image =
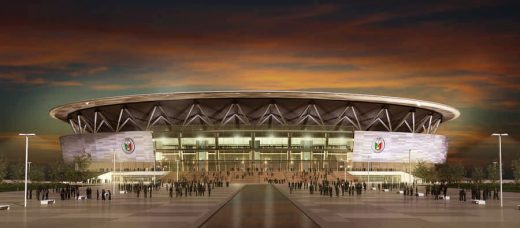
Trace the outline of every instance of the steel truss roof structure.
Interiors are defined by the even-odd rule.
[[[441,123],[458,118],[459,111],[449,106],[437,103],[412,99],[382,96],[340,93],[274,91],[238,91],[236,92],[209,92],[171,93],[136,95],[105,98],[78,102],[57,107],[50,111],[51,117],[68,122],[75,134],[142,130],[173,131],[196,126],[214,129],[232,128],[237,129],[260,129],[295,128],[305,129],[307,127],[329,129],[349,127],[355,130],[423,133],[434,134]]]

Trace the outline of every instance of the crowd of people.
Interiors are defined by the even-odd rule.
[[[470,190],[471,194],[471,199],[474,200],[487,200],[489,199],[498,200],[500,199],[498,190],[496,187],[492,188],[487,186],[484,186],[482,190],[480,186],[476,185],[477,186],[473,186]],[[466,201],[466,189],[462,188],[459,192],[459,200],[462,201]]]
[[[211,191],[216,187],[224,187],[224,182],[226,187],[229,187],[229,182],[232,175],[230,172],[225,172],[220,171],[218,172],[196,172],[186,176],[182,176],[179,181],[168,180],[164,185],[166,189],[169,193],[169,197],[173,199],[173,194],[175,191],[175,197],[182,197],[195,196],[202,197],[206,196],[206,191],[209,198],[211,195]]]
[[[430,197],[435,200],[446,199],[448,195],[448,185],[444,183],[420,186],[414,183],[377,183],[373,182],[368,187],[366,182],[352,181],[346,181],[337,177],[331,176],[332,172],[323,171],[319,172],[291,172],[285,177],[288,182],[289,193],[291,194],[296,190],[307,190],[309,194],[313,195],[316,191],[321,195],[328,197],[350,195],[360,195],[369,188],[380,191],[394,192],[397,188],[399,193],[406,197],[412,196],[417,197],[421,196]],[[499,200],[499,192],[496,187],[474,185],[470,190],[472,200]],[[459,201],[466,201],[466,189],[462,188],[459,191]]]
[[[258,177],[258,179],[270,184],[287,184],[290,195],[295,191],[304,190],[313,195],[318,193],[322,196],[331,197],[362,195],[369,188],[374,190],[394,192],[394,188],[404,196],[431,196],[434,200],[445,199],[447,195],[448,187],[445,183],[420,186],[415,184],[401,183],[380,183],[372,182],[369,187],[366,182],[347,180],[336,177],[332,171],[314,171],[294,172],[247,171],[188,172],[178,178],[163,179],[153,183],[147,182],[135,182],[121,183],[117,185],[117,190],[124,194],[132,193],[137,198],[152,198],[154,192],[165,190],[170,198],[176,197],[210,197],[212,192],[216,188],[229,187],[231,180],[242,180],[250,176]],[[77,199],[81,196],[87,199],[93,199],[93,190],[91,186],[84,188],[75,185],[61,184],[51,188],[39,187],[28,190],[27,199],[33,199],[33,190],[37,200],[48,200],[50,193],[58,195],[61,200]],[[496,187],[482,186],[475,185],[469,189],[473,200],[499,200],[499,194]],[[112,200],[113,192],[109,189],[95,188],[96,200]],[[462,188],[459,192],[459,201],[466,201],[466,189]],[[84,191],[84,196],[81,189]]]
[[[313,171],[311,172],[296,172],[290,173],[288,177],[287,176],[289,190],[291,194],[295,190],[302,190],[300,189],[308,190],[311,195],[315,193],[315,192],[319,192],[320,195],[332,197],[333,195],[340,196],[338,195],[344,196],[345,194],[352,195],[360,195],[367,188],[367,184],[363,182],[350,182],[343,179],[335,178],[332,176],[332,172],[324,171],[321,172],[317,171]]]
[[[39,186],[34,189],[33,188],[29,188],[27,194],[27,199],[33,199],[33,191],[35,191],[35,199],[38,200],[47,200],[49,199],[49,195],[50,193],[55,194],[59,194],[62,201],[63,200],[67,200],[74,199],[81,195],[79,186],[67,184],[68,185],[56,185],[52,188],[44,187]],[[87,187],[86,190],[87,196],[91,196],[91,191],[92,191],[90,187]]]

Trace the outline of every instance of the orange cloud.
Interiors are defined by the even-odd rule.
[[[59,140],[60,135],[52,134],[38,134],[29,138],[30,148],[34,150],[54,151],[57,152],[61,151]],[[18,145],[24,145],[24,140],[25,140],[23,136],[19,136],[18,133],[12,132],[2,132],[0,135],[0,141],[4,143],[8,143]]]
[[[105,84],[101,85],[93,85],[89,87],[95,90],[120,90],[132,88],[131,86],[128,86],[116,84]],[[142,86],[136,85],[132,87],[134,88],[138,88]]]

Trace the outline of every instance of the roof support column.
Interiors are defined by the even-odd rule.
[[[416,131],[415,116],[415,112],[412,112],[412,133],[415,133]]]
[[[83,134],[83,129],[81,121],[81,115],[78,115],[77,118],[78,118],[78,122],[79,134]]]
[[[74,134],[78,134],[78,130],[77,132],[75,124],[72,119],[69,119],[69,123],[74,133]]]
[[[179,158],[181,161],[182,167],[182,171],[184,171],[184,160],[183,155],[182,138],[182,134],[180,131],[179,134],[177,138],[178,140],[178,152]]]
[[[94,114],[94,126],[92,134],[93,133],[97,133],[97,124],[98,114],[97,110]]]

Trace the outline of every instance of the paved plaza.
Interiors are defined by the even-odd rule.
[[[504,193],[504,208],[500,209],[498,200],[486,200],[487,205],[477,205],[470,202],[458,202],[458,190],[450,188],[447,194],[451,196],[451,200],[435,200],[431,197],[420,197],[399,195],[394,191],[390,192],[374,191],[370,190],[359,196],[343,196],[335,197],[321,196],[318,192],[312,195],[306,190],[296,190],[290,195],[287,185],[277,185],[276,187],[310,217],[322,227],[394,227],[398,228],[411,227],[415,228],[420,227],[464,228],[491,227],[495,228],[502,227],[520,227],[520,210],[515,206],[520,204],[520,193]]]
[[[447,227],[460,228],[469,227],[473,228],[484,227],[520,227],[520,210],[515,209],[520,202],[520,193],[505,193],[504,208],[500,209],[498,200],[488,200],[486,205],[476,205],[469,202],[458,202],[456,189],[450,189],[448,194],[452,196],[451,200],[434,200],[430,197],[415,197],[399,195],[394,192],[369,191],[359,196],[321,196],[319,192],[312,195],[306,190],[295,190],[290,195],[287,185],[249,184],[251,185],[232,184],[229,188],[223,187],[215,188],[210,197],[183,197],[170,199],[166,190],[155,191],[152,198],[136,198],[135,194],[117,195],[110,201],[95,200],[60,200],[58,195],[51,193],[50,199],[57,199],[56,205],[42,205],[36,200],[30,200],[27,209],[23,209],[22,192],[12,192],[0,193],[0,204],[11,204],[11,211],[0,210],[0,227],[72,227],[76,228],[89,227],[226,227],[394,227],[402,228],[409,227]]]
[[[40,205],[40,202],[34,199],[29,201],[27,211],[23,207],[23,192],[12,192],[0,193],[0,204],[11,204],[11,211],[0,210],[0,227],[28,227],[51,228],[72,227],[76,228],[93,227],[127,228],[132,227],[181,227],[186,228],[199,226],[211,215],[238,192],[244,186],[240,184],[231,184],[230,187],[218,187],[213,190],[210,197],[197,197],[193,196],[174,198],[170,199],[166,190],[154,191],[153,198],[143,198],[143,193],[138,200],[135,194],[115,195],[111,201],[96,200],[94,195],[94,199],[88,200],[59,200],[59,195],[50,193],[49,199],[56,199],[56,205]]]

